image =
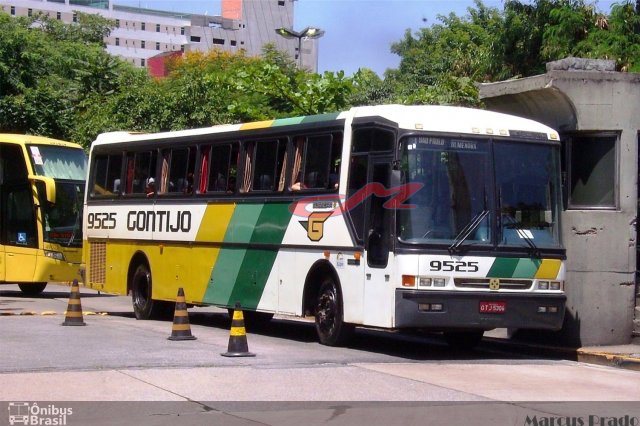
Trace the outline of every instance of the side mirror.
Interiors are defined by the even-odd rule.
[[[44,176],[40,176],[30,175],[28,180],[35,182],[39,192],[42,191],[41,194],[42,196],[42,192],[46,193],[46,198],[49,203],[55,204],[56,198],[56,187],[54,179],[50,177]]]

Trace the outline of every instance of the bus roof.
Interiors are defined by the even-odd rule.
[[[0,133],[0,143],[30,144],[63,146],[71,148],[77,148],[82,149],[82,147],[78,144],[61,140],[45,137],[32,135],[16,134],[4,134]]]
[[[328,124],[341,120],[379,117],[397,124],[400,129],[467,134],[509,136],[512,131],[525,132],[533,132],[547,135],[547,139],[558,140],[558,133],[551,128],[535,121],[511,115],[484,110],[461,107],[425,105],[417,106],[393,105],[355,107],[344,112],[305,116],[237,124],[221,125],[203,128],[149,134],[121,131],[100,134],[95,141],[97,144],[164,139],[261,129],[324,122]]]

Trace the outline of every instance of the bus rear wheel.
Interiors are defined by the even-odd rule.
[[[315,313],[315,328],[321,344],[329,346],[341,346],[346,344],[354,329],[353,325],[344,322],[342,299],[337,285],[332,278],[326,278],[320,287],[317,299]]]
[[[23,294],[27,295],[28,296],[34,296],[38,295],[43,292],[48,283],[44,282],[43,283],[39,283],[19,284],[18,285]]]
[[[166,303],[159,301],[152,300],[152,276],[146,264],[140,264],[136,268],[132,278],[131,289],[133,308],[136,319],[141,320],[155,319],[164,318],[166,311]]]

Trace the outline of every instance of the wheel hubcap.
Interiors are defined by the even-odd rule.
[[[318,308],[317,310],[318,314],[319,326],[323,332],[329,332],[335,327],[336,307],[335,294],[331,291],[325,291],[319,299]]]

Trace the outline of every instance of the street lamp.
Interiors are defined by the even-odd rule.
[[[298,50],[299,68],[302,69],[302,39],[313,39],[318,38],[324,35],[324,31],[318,28],[312,27],[307,27],[303,30],[299,32],[283,27],[275,30],[277,34],[285,38],[290,39],[298,39]]]

